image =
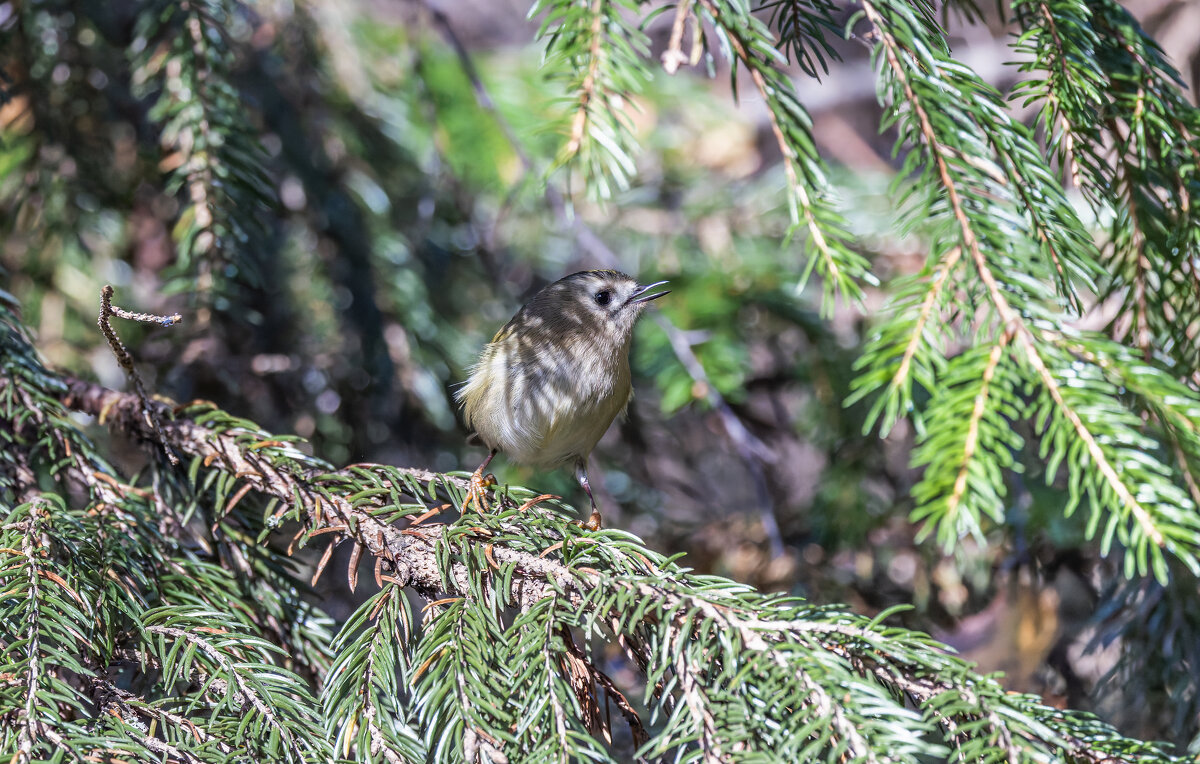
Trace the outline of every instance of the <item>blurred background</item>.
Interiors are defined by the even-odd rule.
[[[865,406],[843,407],[865,329],[887,296],[879,289],[822,317],[820,284],[805,283],[802,249],[788,242],[783,172],[765,108],[743,82],[735,103],[725,61],[655,75],[633,106],[637,151],[631,185],[601,203],[554,163],[572,116],[559,69],[543,66],[538,17],[516,0],[195,3],[204,28],[170,24],[138,2],[0,1],[0,55],[5,95],[0,111],[0,287],[14,295],[44,357],[55,367],[121,389],[128,383],[95,326],[101,285],[114,284],[117,303],[130,310],[183,314],[183,324],[168,329],[129,324],[120,328],[151,390],[177,400],[207,399],[268,429],[307,437],[315,454],[339,466],[363,461],[471,472],[485,454],[468,445],[451,395],[481,347],[531,293],[565,273],[614,266],[647,281],[669,279],[673,290],[639,326],[633,351],[636,395],[625,420],[612,428],[593,456],[593,482],[607,525],[630,530],[664,553],[687,552],[685,565],[871,614],[898,603],[914,605],[897,619],[935,634],[989,671],[1004,670],[1008,687],[1081,708],[1118,659],[1110,581],[1106,565],[1083,539],[1082,518],[1061,519],[1062,492],[1043,484],[1036,454],[1026,454],[1025,484],[1011,494],[1010,525],[946,558],[908,521],[911,435],[901,424],[884,439],[862,431]],[[818,80],[794,71],[796,87],[840,193],[840,206],[880,282],[919,269],[927,254],[921,229],[895,233],[893,134],[882,132],[868,47],[850,39]],[[947,15],[955,55],[1005,92],[1018,75],[1002,8],[988,7],[980,19]],[[1128,4],[1180,69],[1194,103],[1200,71],[1200,0],[1140,0]],[[1137,693],[1159,697],[1149,665],[1144,688],[1109,694],[1097,710],[1135,735],[1182,739],[1196,722],[1157,713]],[[536,474],[496,460],[500,482],[529,485],[582,503],[569,473]],[[1173,612],[1175,633],[1200,656],[1200,614]],[[666,48],[671,13],[646,25],[652,60]]]

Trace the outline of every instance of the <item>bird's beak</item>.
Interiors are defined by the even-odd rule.
[[[669,283],[666,281],[661,281],[646,285],[640,285],[632,294],[627,302],[630,305],[648,302],[657,299],[670,293],[670,290],[657,293],[646,296],[642,296],[651,289]]]

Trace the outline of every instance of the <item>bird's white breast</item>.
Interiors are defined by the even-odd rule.
[[[532,352],[503,337],[487,346],[460,396],[466,403],[466,419],[488,446],[502,450],[511,461],[544,468],[587,456],[628,402],[631,392],[630,373],[626,347],[605,355],[589,352],[573,352],[569,346],[542,345]]]

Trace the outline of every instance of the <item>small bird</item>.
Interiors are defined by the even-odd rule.
[[[627,407],[632,391],[628,354],[634,325],[648,303],[670,292],[647,293],[665,281],[640,286],[631,276],[612,270],[592,270],[571,274],[543,288],[528,301],[484,348],[477,363],[470,368],[468,381],[455,393],[468,425],[491,451],[472,477],[464,508],[473,502],[485,511],[483,471],[500,450],[514,462],[539,468],[552,468],[573,462],[576,477],[591,502],[592,513],[586,527],[599,529],[601,520],[588,480],[587,457],[615,418]]]

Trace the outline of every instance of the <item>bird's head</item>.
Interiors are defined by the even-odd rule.
[[[652,292],[654,288],[667,282],[662,281],[644,285],[626,274],[610,270],[593,270],[571,274],[547,286],[533,298],[526,307],[530,319],[543,321],[569,335],[622,344],[628,341],[637,319],[649,302],[665,295],[668,291]]]

